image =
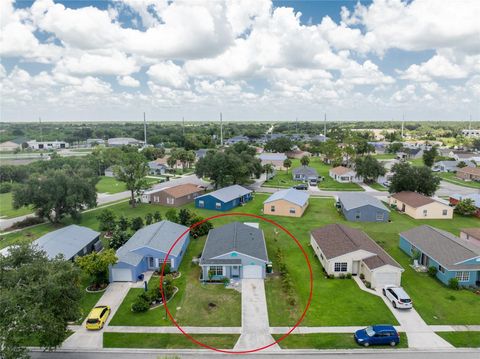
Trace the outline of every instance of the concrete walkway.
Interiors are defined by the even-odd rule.
[[[239,351],[248,350],[268,345],[274,342],[274,340],[270,333],[268,315],[265,292],[264,283],[264,279],[242,279],[242,326],[241,335],[233,349]],[[265,350],[280,350],[279,346],[276,344]]]

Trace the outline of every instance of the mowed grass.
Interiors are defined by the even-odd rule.
[[[192,262],[192,258],[201,254],[205,241],[205,237],[197,239],[192,239],[180,267],[181,277],[173,281],[174,285],[180,289],[175,296],[168,304],[168,309],[179,325],[186,326],[241,326],[241,294],[233,289],[227,289],[221,284],[201,284],[199,279],[200,273],[200,267]],[[130,308],[133,301],[144,289],[131,288],[109,325],[150,326],[163,326],[174,325],[167,316],[163,306],[141,313],[133,313]],[[148,285],[158,285],[159,277],[152,277]]]
[[[12,218],[28,214],[33,213],[33,211],[30,207],[24,206],[18,209],[14,209],[12,203],[12,192],[7,192],[9,193],[4,193],[0,194],[0,218]]]
[[[91,310],[99,300],[105,292],[100,292],[92,293],[86,292],[85,288],[89,285],[89,281],[88,277],[84,276],[81,283],[81,288],[83,292],[83,295],[80,301],[80,308],[81,314],[80,318],[76,322],[76,324],[81,324]]]
[[[437,332],[436,334],[440,336],[451,344],[457,348],[480,348],[480,331],[464,331],[460,332]]]
[[[379,183],[375,183],[377,182],[373,183],[369,183],[368,186],[378,191],[382,191],[387,192],[388,190],[389,189]]]
[[[279,343],[279,346],[283,349],[361,349],[366,347],[357,344],[353,337],[353,333],[314,333],[312,334],[292,334],[288,336]],[[408,341],[405,333],[400,333],[400,343],[396,346],[394,348],[408,348]],[[380,349],[391,348],[390,346],[370,346],[369,349],[376,348]],[[273,335],[275,340],[281,339],[282,335]]]
[[[99,181],[96,186],[97,193],[106,193],[113,194],[123,192],[127,190],[124,182],[119,181],[113,177],[101,176]],[[152,178],[146,177],[147,183],[152,185],[160,182],[161,178]]]
[[[202,346],[194,342],[182,334],[169,334],[147,333],[121,333],[103,332],[103,348],[138,348],[161,349],[205,349]],[[192,337],[199,342],[218,349],[232,349],[240,336],[233,334],[193,334]]]
[[[438,175],[442,180],[458,185],[471,188],[480,189],[480,182],[468,181],[464,181],[460,179],[458,179],[455,175],[455,173],[445,173],[441,172],[443,173],[438,173]]]

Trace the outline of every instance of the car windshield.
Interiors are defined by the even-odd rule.
[[[99,320],[95,318],[91,318],[87,320],[87,323],[92,324],[98,323]]]
[[[375,334],[375,332],[371,326],[370,326],[366,328],[365,329],[366,334],[370,337],[373,337]]]

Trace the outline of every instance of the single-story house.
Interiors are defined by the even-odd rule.
[[[323,227],[311,230],[310,243],[327,274],[337,276],[349,273],[353,275],[364,275],[366,281],[370,282],[372,288],[382,287],[389,284],[400,286],[401,282],[401,275],[404,270],[391,256],[363,231],[340,224],[330,224]]]
[[[153,161],[155,162],[159,165],[163,165],[169,170],[171,169],[169,165],[168,164],[168,160],[170,157],[170,155],[165,155],[164,157],[158,158],[155,160]],[[178,169],[182,168],[182,164],[180,160],[177,160],[174,166],[174,169]]]
[[[456,173],[456,177],[465,181],[480,181],[480,167],[473,167],[475,168],[467,167],[462,167],[464,168],[459,168]]]
[[[473,244],[480,246],[480,227],[475,227],[477,228],[464,228],[460,230],[460,238],[464,240],[470,241]]]
[[[326,142],[328,139],[329,138],[323,135],[324,134],[321,134],[313,136],[310,138],[310,141],[322,142]]]
[[[148,270],[160,270],[165,260],[170,266],[171,270],[175,271],[179,268],[189,242],[189,232],[185,233],[188,229],[188,227],[165,220],[140,228],[122,247],[117,250],[118,263],[110,267],[110,282],[120,281],[133,282],[137,281],[139,275]],[[175,245],[166,259],[168,252],[180,236],[181,238]]]
[[[225,144],[230,146],[235,144],[238,143],[245,142],[243,143],[248,143],[250,142],[250,138],[246,136],[236,136],[231,138],[230,138],[225,141]]]
[[[221,227],[210,230],[201,256],[200,263],[202,270],[202,281],[223,279],[224,278],[265,278],[267,266],[271,263],[268,258],[264,235],[263,231],[258,228],[258,223],[245,224],[238,222],[232,222]]]
[[[252,199],[252,191],[243,187],[239,185],[233,185],[199,196],[195,198],[195,207],[200,208],[223,211],[229,210],[245,203]]]
[[[426,225],[422,225],[400,233],[400,241],[399,246],[404,252],[413,257],[419,255],[418,263],[428,268],[434,266],[437,270],[436,277],[443,283],[448,285],[450,278],[456,278],[461,286],[480,286],[480,246],[474,245],[470,241],[461,239],[446,231]]]
[[[453,219],[453,208],[445,204],[426,196],[416,192],[404,191],[402,192],[396,193],[390,196],[388,205],[396,207],[400,211],[405,213],[415,219]]]
[[[0,143],[0,152],[5,152],[14,151],[22,148],[21,144],[11,141],[8,141]]]
[[[150,203],[177,207],[194,201],[195,198],[204,193],[204,189],[195,184],[188,183],[170,187],[164,188],[159,190],[155,190],[150,193]]]
[[[151,175],[163,175],[167,172],[168,166],[164,164],[161,164],[156,161],[150,161],[149,163],[148,161],[149,173]]]
[[[200,159],[204,158],[209,150],[210,149],[198,149],[195,153],[196,161],[198,161]]]
[[[284,160],[288,158],[287,157],[284,153],[273,153],[263,152],[258,156],[261,161],[261,165],[263,166],[267,164],[272,164],[275,169],[278,170],[285,170],[285,168],[283,165]]]
[[[442,172],[455,172],[459,169],[458,165],[460,162],[464,162],[467,168],[468,167],[476,167],[474,163],[470,161],[462,161],[448,160],[446,161],[442,161],[436,162],[432,168],[433,171]]]
[[[359,222],[387,222],[389,219],[389,214],[390,210],[377,198],[365,193],[357,193],[348,192],[338,195],[338,205],[347,220]]]
[[[396,158],[400,160],[417,159],[422,158],[424,151],[422,148],[406,148],[404,147],[402,151],[397,152],[396,157]]]
[[[142,203],[146,203],[148,204],[152,202],[152,195],[157,192],[161,190],[158,189],[152,189],[148,190],[145,190],[141,193],[140,200]]]
[[[448,156],[458,161],[471,161],[480,162],[480,153],[471,152],[458,150],[451,150]]]
[[[58,149],[62,149],[69,148],[69,144],[68,142],[55,140],[56,141],[41,141],[39,142],[35,140],[30,140],[32,141],[27,141],[28,146],[30,149],[37,150],[45,150]]]
[[[351,183],[349,182],[358,183],[363,182],[363,179],[357,175],[356,171],[350,168],[349,168],[342,166],[338,166],[329,170],[329,176],[338,182],[343,183]]]
[[[317,171],[315,168],[307,166],[302,166],[295,168],[292,170],[293,180],[304,181],[314,180],[318,180],[319,176]]]
[[[309,194],[305,191],[297,190],[293,188],[282,190],[280,190],[272,194],[268,199],[263,202],[264,207],[263,212],[264,214],[296,217],[301,217],[308,206],[309,202]]]
[[[307,151],[297,150],[294,150],[286,152],[286,155],[288,158],[299,159],[303,158],[304,156],[311,157],[311,153]]]
[[[102,244],[100,240],[100,233],[89,228],[73,224],[48,233],[34,241],[32,246],[35,246],[46,253],[47,257],[51,259],[61,254],[66,260],[73,260],[78,256],[82,256],[90,253],[93,251],[100,251],[102,248]]]
[[[104,176],[109,177],[115,177],[114,170],[114,166],[109,166],[109,167],[105,169],[104,174]]]
[[[480,218],[480,193],[474,193],[465,195],[458,194],[454,194],[450,196],[449,201],[451,205],[455,206],[461,201],[466,199],[470,199],[473,200],[474,204],[477,209],[475,213],[475,216]]]

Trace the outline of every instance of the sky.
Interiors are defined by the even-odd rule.
[[[392,0],[348,1],[194,0],[26,1],[0,0],[0,121],[62,121],[141,121],[145,111],[149,121],[215,121],[222,111],[224,120],[245,121],[322,120],[325,112],[329,120],[393,120],[428,121],[480,119],[480,0]]]

